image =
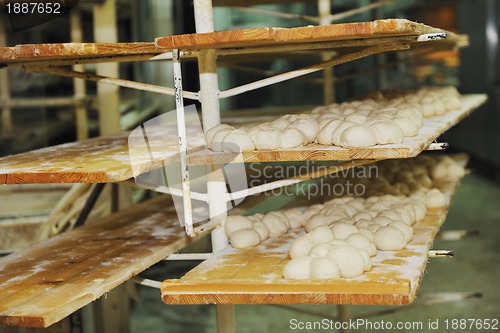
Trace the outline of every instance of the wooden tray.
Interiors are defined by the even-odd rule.
[[[195,240],[188,237],[180,226],[169,198],[162,197],[114,214],[97,223],[68,232],[0,259],[0,326],[47,327],[96,299],[120,284]]]
[[[168,304],[362,304],[399,305],[411,303],[416,297],[428,258],[428,252],[436,235],[445,219],[448,207],[429,211],[426,217],[414,226],[414,238],[403,251],[379,251],[373,259],[373,269],[359,277],[350,279],[314,280],[293,281],[282,278],[283,267],[289,260],[288,251],[292,241],[303,233],[302,229],[277,239],[269,239],[258,247],[240,250],[229,247],[219,253],[213,255],[180,279],[168,280],[164,281],[161,288],[163,301]],[[443,184],[439,187],[445,192],[450,203],[458,182]],[[466,158],[460,158],[461,163],[466,164]]]
[[[128,132],[114,135],[55,146],[12,156],[0,158],[0,184],[47,183],[95,183],[123,181],[134,177],[128,150]],[[338,147],[313,144],[300,148],[281,150],[257,151],[242,153],[243,162],[277,162],[281,161],[328,160],[343,161],[357,159],[379,159],[406,158],[416,156],[443,133],[477,108],[486,101],[486,95],[465,95],[463,99],[463,109],[449,112],[443,116],[426,119],[418,135],[412,138],[407,138],[400,144],[381,145],[369,148],[360,148],[346,149]],[[134,157],[134,163],[137,175],[161,167],[165,163],[177,160],[177,134],[166,131],[161,133],[163,140],[150,140],[152,150],[144,150]],[[229,153],[217,153],[207,150],[189,154],[188,159],[189,164],[221,164],[234,162],[236,155]],[[187,142],[190,148],[200,147],[204,141],[202,135],[191,134],[192,140]]]

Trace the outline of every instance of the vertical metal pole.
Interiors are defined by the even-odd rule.
[[[334,71],[333,67],[328,67],[323,70],[323,88],[324,104],[328,105],[334,103],[335,99],[335,92]],[[329,16],[331,15],[331,0],[318,0],[318,9],[320,20],[320,25],[327,25],[331,24]],[[321,54],[324,61],[328,60],[332,57],[333,53],[331,52],[322,52]]]
[[[217,72],[216,56],[214,50],[203,50],[199,52],[198,60],[200,87],[200,99],[202,110],[202,118],[204,131],[206,132],[214,126],[220,124],[220,107],[218,94],[219,92]],[[215,171],[211,169],[208,176],[207,190],[209,201],[208,203],[211,220],[220,220],[220,226],[215,228],[212,233],[212,247],[214,252],[222,250],[228,245],[228,240],[224,232],[225,217],[227,216],[227,193],[226,184],[222,170]],[[196,29],[197,33],[213,32],[214,28],[212,0],[194,0],[194,9]]]
[[[199,53],[198,60],[200,87],[200,99],[202,110],[202,116],[203,126],[205,133],[213,126],[220,124],[220,113],[219,92],[217,71],[216,56],[214,50],[204,50]],[[208,175],[207,188],[208,202],[210,217],[213,221],[219,220],[219,226],[214,229],[211,235],[213,252],[219,251],[225,248],[228,244],[228,240],[225,234],[224,229],[225,220],[227,215],[227,200],[228,196],[224,177],[222,170],[214,171],[211,169]],[[194,0],[194,8],[196,31],[198,33],[214,32],[214,25],[212,0]],[[234,306],[230,305],[217,305],[217,323],[219,333],[235,333]]]
[[[193,228],[192,211],[189,173],[186,161],[187,151],[187,140],[185,119],[183,98],[182,95],[183,88],[182,87],[182,76],[181,65],[179,55],[179,50],[173,50],[173,66],[175,95],[176,107],[178,138],[178,143],[180,155],[180,162],[182,183],[183,203],[183,209],[186,233],[193,238],[195,235]]]
[[[350,318],[349,313],[348,305],[338,305],[339,315],[338,313],[338,318],[340,322],[345,322],[349,321]],[[348,333],[349,331],[349,329],[340,328],[339,333]]]

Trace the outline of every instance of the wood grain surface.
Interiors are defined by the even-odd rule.
[[[425,218],[414,225],[414,238],[405,249],[398,251],[379,251],[373,259],[373,268],[360,277],[348,279],[303,280],[299,281],[283,279],[282,274],[283,268],[289,260],[288,251],[292,241],[305,232],[301,228],[279,238],[269,239],[255,248],[237,249],[230,247],[212,256],[181,278],[164,281],[161,288],[163,301],[168,304],[364,304],[395,305],[410,304],[415,298],[423,277],[428,257],[428,252],[436,235],[445,219],[448,210],[448,206],[439,209],[429,210]],[[439,187],[444,191],[449,203],[459,182],[442,183]],[[465,166],[467,158],[459,157],[459,162]]]
[[[82,227],[55,237],[0,259],[0,326],[46,327],[62,319],[73,312],[98,298],[123,282],[182,248],[194,240],[188,237],[180,226],[170,199],[161,197],[109,216],[95,224]]]
[[[190,50],[209,48],[219,49],[224,48],[272,45],[284,45],[298,43],[305,43],[353,39],[374,38],[393,36],[415,36],[427,33],[443,32],[443,30],[435,28],[403,19],[387,19],[365,22],[344,23],[321,26],[312,26],[293,28],[263,28],[253,29],[231,30],[200,34],[189,34],[161,37],[156,38],[155,43],[158,48]]]
[[[129,153],[129,132],[46,148],[17,155],[0,158],[0,184],[47,183],[91,183],[124,181],[134,176],[160,167],[164,164],[178,159],[176,130],[171,127],[153,129],[149,140],[150,146],[136,146],[131,155]],[[242,153],[241,158],[232,153],[216,153],[206,150],[189,153],[188,164],[222,164],[240,161],[249,162],[266,162],[320,160],[335,160],[407,158],[416,156],[443,133],[485,102],[487,95],[465,95],[462,100],[463,106],[462,110],[451,111],[443,116],[424,119],[424,125],[416,137],[407,138],[400,144],[379,145],[368,148],[345,149],[340,147],[311,144],[301,148],[289,149],[255,151]],[[204,138],[195,127],[188,124],[188,147],[194,149],[204,146]]]

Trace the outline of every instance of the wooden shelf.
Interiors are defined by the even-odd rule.
[[[0,184],[47,183],[95,183],[124,181],[134,177],[128,149],[128,133],[121,133],[111,136],[103,137],[55,146],[21,154],[0,158]],[[463,109],[449,112],[444,116],[427,118],[417,137],[407,138],[400,144],[381,145],[368,148],[345,149],[340,147],[311,144],[301,148],[282,150],[256,151],[242,153],[244,162],[270,162],[316,160],[332,160],[341,161],[357,159],[377,159],[406,158],[416,156],[443,133],[485,102],[487,95],[469,95],[463,97]],[[175,129],[157,129],[160,139],[154,139],[154,134],[149,140],[153,157],[151,158],[150,151],[145,148],[134,153],[134,166],[137,173],[143,173],[161,167],[163,162],[167,163],[178,159],[177,150],[177,138]],[[229,153],[220,153],[205,150],[188,155],[188,164],[216,164],[231,163],[236,155]],[[189,147],[193,149],[203,145],[203,135],[191,134],[188,141]]]
[[[358,148],[346,149],[334,146],[327,146],[316,144],[310,144],[304,147],[291,149],[265,150],[248,152],[242,153],[243,161],[248,162],[267,162],[290,161],[319,160],[330,160],[343,161],[357,159],[386,159],[415,157],[425,149],[443,133],[471,113],[486,101],[487,95],[477,95],[465,95],[462,99],[462,109],[448,112],[443,116],[432,117],[424,119],[424,124],[417,136],[403,139],[405,140],[400,144],[395,144],[379,145],[367,148]],[[223,153],[217,153],[206,150],[200,152],[194,153],[187,157],[190,164],[230,163],[235,158],[235,154]]]
[[[444,33],[452,39],[457,36],[449,32],[422,24],[403,19],[386,19],[366,22],[345,23],[320,26],[312,26],[293,28],[258,28],[222,31],[210,33],[190,34],[162,37],[156,38],[155,43],[158,48],[187,50],[237,48],[271,46],[281,46],[295,44],[304,45],[299,49],[308,50],[311,43],[339,41],[354,41],[353,46],[357,44],[367,46],[365,39],[372,39],[372,45],[379,43],[381,38],[394,37],[410,37],[408,41],[416,41],[416,37],[424,34],[437,33]]]
[[[163,301],[168,304],[364,304],[399,305],[411,303],[416,297],[428,258],[428,252],[436,235],[445,219],[448,207],[428,211],[426,217],[414,226],[414,238],[405,249],[398,251],[379,251],[373,259],[373,269],[359,277],[348,279],[318,280],[297,281],[283,279],[282,274],[283,268],[289,260],[288,251],[292,241],[297,237],[303,234],[304,230],[297,230],[279,238],[269,239],[257,247],[239,250],[229,247],[219,253],[215,254],[179,279],[164,281],[161,288]],[[450,202],[459,182],[452,182],[439,185]],[[459,161],[465,166],[466,158],[460,156]]]
[[[0,326],[47,327],[96,299],[133,276],[177,251],[196,239],[189,238],[180,226],[172,204],[167,197],[160,197],[140,205],[121,211],[106,218],[95,224],[85,226],[65,233],[0,259]]]

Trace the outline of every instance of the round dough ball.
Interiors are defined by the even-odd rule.
[[[390,250],[394,251],[395,250],[400,250],[406,247],[406,238],[404,234],[398,229],[394,227],[390,226],[385,226],[377,230],[374,235],[374,242],[378,250],[384,250],[382,251]]]
[[[330,241],[334,239],[334,234],[333,234],[331,229],[327,226],[319,226],[313,230],[309,233],[309,237],[314,244],[325,243]]]
[[[376,216],[372,221],[372,222],[381,226],[385,226],[388,225],[394,221],[386,216]]]
[[[306,221],[305,226],[307,232],[310,232],[316,228],[320,226],[324,226],[329,225],[330,221],[327,216],[320,214],[314,214]]]
[[[342,132],[340,139],[340,146],[344,148],[353,148],[370,147],[376,145],[377,141],[373,132],[370,128],[363,125],[356,125],[348,128]]]
[[[383,144],[400,143],[404,140],[404,134],[401,128],[397,125],[393,123],[388,121],[383,122],[379,122],[374,124],[369,127],[373,132],[375,136],[377,143],[383,145]]]
[[[331,230],[333,234],[333,236],[337,239],[345,239],[350,236],[350,235],[358,232],[357,228],[354,226],[350,224],[338,222],[332,225]]]
[[[372,215],[366,211],[361,211],[352,216],[352,219],[357,222],[357,221],[364,220],[371,221],[372,219]]]
[[[371,258],[369,254],[366,250],[358,248],[355,249],[362,255],[365,264],[364,269],[364,271],[367,271],[371,269],[372,267],[372,263]],[[376,248],[375,248],[375,252],[376,252]],[[376,247],[374,246],[373,244],[373,247]]]
[[[355,248],[351,247],[336,247],[329,251],[327,256],[335,261],[343,278],[351,278],[359,276],[364,273],[365,265],[365,261],[363,257]]]
[[[351,121],[356,123],[360,125],[364,124],[367,120],[367,119],[366,115],[360,114],[359,110],[358,112],[349,115],[344,119],[347,121]]]
[[[283,270],[283,276],[288,279],[300,280],[301,279],[310,279],[310,264],[313,259],[308,257],[299,258],[293,259],[286,264]]]
[[[421,109],[422,107],[424,117],[431,117],[435,115],[436,113],[436,111],[433,103],[425,103],[421,104]]]
[[[253,228],[253,224],[254,224],[250,218],[245,216],[237,215],[229,215],[231,216],[227,216],[225,223],[225,232],[228,237],[229,237],[236,231],[242,229],[249,229]]]
[[[236,248],[246,248],[255,246],[259,245],[262,241],[258,232],[253,229],[239,229],[231,234],[229,238],[231,245]]]
[[[310,239],[308,234],[306,234],[295,239],[292,243],[290,247],[289,254],[290,258],[294,259],[308,256],[308,255],[312,248],[315,244]]]
[[[373,242],[362,234],[360,233],[351,234],[351,235],[345,239],[352,247],[365,250],[370,256],[374,256],[376,253],[376,248]]]
[[[428,190],[426,197],[426,207],[429,208],[438,208],[446,206],[447,203],[444,194],[438,189],[433,189],[429,191]]]
[[[399,215],[400,215],[400,219],[395,221],[400,221],[409,226],[413,225],[415,221],[415,217],[406,206],[397,206],[392,208],[392,211]]]
[[[235,152],[235,153],[252,151],[255,150],[255,145],[250,137],[247,132],[238,129],[231,132],[223,138],[222,145],[222,150],[225,152]]]
[[[420,202],[415,202],[414,206],[415,210],[415,220],[418,221],[424,219],[427,213],[427,210],[425,204],[423,204]]]
[[[414,122],[407,118],[398,117],[393,119],[393,121],[396,125],[400,127],[405,137],[412,137],[417,135],[419,131],[419,128]]]
[[[413,228],[404,223],[399,221],[396,221],[389,224],[389,226],[394,227],[398,229],[404,234],[406,239],[406,243],[410,242],[413,238]]]
[[[334,131],[342,122],[341,120],[336,119],[332,120],[331,120],[322,127],[321,128],[317,136],[317,140],[319,144],[328,145],[332,145],[332,135]]]
[[[309,257],[314,258],[319,257],[323,257],[327,255],[330,250],[335,246],[329,243],[320,243],[313,246],[308,255]]]
[[[233,129],[222,129],[218,131],[213,135],[212,141],[209,142],[209,148],[213,150],[213,151],[222,152],[222,143],[225,137],[234,131],[236,131]]]
[[[349,247],[350,245],[346,240],[340,239],[335,239],[333,240],[328,242],[328,244],[332,245],[334,247]]]
[[[263,216],[263,214],[259,213],[256,214],[248,216],[247,217],[255,223],[256,222],[260,222]]]
[[[371,241],[374,242],[374,235],[372,231],[371,231],[367,228],[358,228],[358,232],[363,235]]]
[[[297,128],[291,127],[286,127],[283,131],[280,140],[280,148],[283,149],[294,148],[299,147],[305,142],[306,138],[304,134],[299,130]]]
[[[264,215],[261,221],[263,223],[267,226],[270,232],[270,237],[278,237],[283,235],[287,233],[289,229],[289,225],[285,218],[282,217],[274,212],[269,212]]]
[[[302,211],[296,208],[292,208],[282,211],[283,215],[287,218],[290,224],[290,228],[294,229],[299,228],[302,226]]]
[[[329,258],[314,258],[310,264],[310,279],[337,279],[341,277],[340,271],[335,261]]]
[[[281,137],[281,130],[274,128],[266,127],[268,128],[260,128],[258,127],[251,130],[249,134],[257,150],[274,149],[279,148]]]
[[[205,136],[207,145],[209,148],[210,146],[211,141],[212,143],[213,137],[218,131],[225,129],[226,130],[234,130],[235,128],[227,124],[219,124],[213,127],[208,130]]]
[[[302,118],[303,119],[298,119],[293,122],[291,126],[299,130],[304,134],[307,139],[308,142],[310,143],[315,141],[318,133],[319,127],[318,123],[313,119],[315,118],[310,119]]]
[[[277,128],[281,130],[285,129],[287,127],[291,124],[289,120],[283,117],[279,117],[271,121],[269,124],[270,127]]]
[[[343,121],[341,124],[336,127],[332,133],[332,137],[331,140],[333,145],[340,146],[341,140],[341,136],[344,131],[345,130],[353,126],[356,126],[357,124],[353,122],[347,121]]]
[[[253,229],[259,233],[261,240],[262,241],[263,241],[269,238],[270,232],[268,228],[264,223],[260,222],[255,222],[253,226]]]

